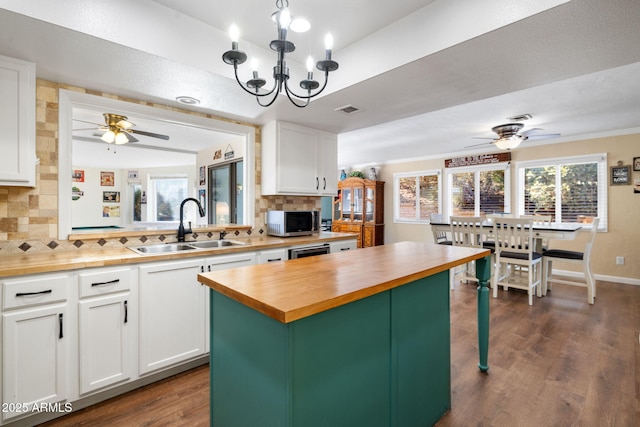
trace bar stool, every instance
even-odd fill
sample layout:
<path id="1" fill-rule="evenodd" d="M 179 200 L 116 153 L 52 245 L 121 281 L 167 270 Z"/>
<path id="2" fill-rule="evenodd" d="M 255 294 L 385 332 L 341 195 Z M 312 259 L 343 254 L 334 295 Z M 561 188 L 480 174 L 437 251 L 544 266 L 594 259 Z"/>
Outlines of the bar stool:
<path id="1" fill-rule="evenodd" d="M 453 246 L 458 246 L 482 248 L 481 231 L 483 218 L 479 217 L 457 216 L 450 216 L 451 241 Z M 465 281 L 478 281 L 475 274 L 475 263 L 473 261 L 464 265 L 461 270 L 457 271 L 452 269 L 453 281 L 455 284 L 455 277 L 462 273 Z"/>
<path id="2" fill-rule="evenodd" d="M 588 304 L 594 304 L 594 300 L 596 295 L 596 283 L 590 267 L 590 259 L 593 245 L 597 232 L 599 218 L 593 218 L 590 236 L 583 252 L 579 252 L 559 249 L 549 249 L 543 253 L 543 267 L 544 273 L 542 289 L 543 295 L 546 295 L 547 290 L 551 290 L 551 282 L 578 286 L 587 287 Z M 568 279 L 560 279 L 558 275 L 553 276 L 553 261 L 565 262 L 582 265 L 583 273 L 583 277 L 576 280 Z"/>

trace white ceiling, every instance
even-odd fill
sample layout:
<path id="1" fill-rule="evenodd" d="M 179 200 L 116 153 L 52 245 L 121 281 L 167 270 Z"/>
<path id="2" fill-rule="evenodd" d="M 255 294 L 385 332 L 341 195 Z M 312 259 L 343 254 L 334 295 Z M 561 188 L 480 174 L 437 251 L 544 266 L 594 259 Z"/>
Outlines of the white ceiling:
<path id="1" fill-rule="evenodd" d="M 0 1 L 0 54 L 36 62 L 38 77 L 174 106 L 176 96 L 190 95 L 203 101 L 198 107 L 183 107 L 258 124 L 277 119 L 339 133 L 339 165 L 379 164 L 402 159 L 445 156 L 471 152 L 465 147 L 479 143 L 474 137 L 491 137 L 490 127 L 507 122 L 507 117 L 525 113 L 534 115 L 523 130 L 534 127 L 563 135 L 557 139 L 525 143 L 530 145 L 586 138 L 596 135 L 640 132 L 640 2 L 636 0 L 540 0 L 533 2 L 506 0 L 400 0 L 392 2 L 290 0 L 292 15 L 308 17 L 313 28 L 305 35 L 290 34 L 302 55 L 321 55 L 324 32 L 331 31 L 336 40 L 333 58 L 341 65 L 331 76 L 326 92 L 305 109 L 294 108 L 284 97 L 265 110 L 237 86 L 231 68 L 220 60 L 223 52 L 231 47 L 226 32 L 233 21 L 242 29 L 240 48 L 261 59 L 261 76 L 268 77 L 275 58 L 266 46 L 275 36 L 275 27 L 268 17 L 275 9 L 275 1 L 237 0 L 230 2 L 207 0 L 115 0 L 96 2 L 77 0 Z M 159 122 L 151 123 L 131 118 L 141 130 L 170 134 L 172 129 Z M 294 82 L 305 75 L 295 55 L 289 63 Z M 349 116 L 334 109 L 351 103 L 362 110 Z M 496 150 L 489 144 L 472 149 L 476 152 Z M 251 74 L 242 69 L 241 79 Z"/>

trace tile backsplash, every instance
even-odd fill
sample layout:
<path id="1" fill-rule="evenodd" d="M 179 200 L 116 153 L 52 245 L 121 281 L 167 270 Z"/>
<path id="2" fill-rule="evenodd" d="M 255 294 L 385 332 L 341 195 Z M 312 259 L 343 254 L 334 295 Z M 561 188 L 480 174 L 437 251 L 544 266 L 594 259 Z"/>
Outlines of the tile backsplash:
<path id="1" fill-rule="evenodd" d="M 36 253 L 69 250 L 83 250 L 157 243 L 166 239 L 174 239 L 172 232 L 162 236 L 145 236 L 143 232 L 138 236 L 130 238 L 109 238 L 71 241 L 58 239 L 58 126 L 58 90 L 63 89 L 116 99 L 194 115 L 256 127 L 256 191 L 255 228 L 246 232 L 239 232 L 238 237 L 245 237 L 263 232 L 265 214 L 268 209 L 292 209 L 315 210 L 321 208 L 321 199 L 317 197 L 271 196 L 261 196 L 260 187 L 261 166 L 260 145 L 260 127 L 251 124 L 137 100 L 38 79 L 36 85 L 36 155 L 39 160 L 36 170 L 36 188 L 0 186 L 0 256 L 15 254 Z"/>

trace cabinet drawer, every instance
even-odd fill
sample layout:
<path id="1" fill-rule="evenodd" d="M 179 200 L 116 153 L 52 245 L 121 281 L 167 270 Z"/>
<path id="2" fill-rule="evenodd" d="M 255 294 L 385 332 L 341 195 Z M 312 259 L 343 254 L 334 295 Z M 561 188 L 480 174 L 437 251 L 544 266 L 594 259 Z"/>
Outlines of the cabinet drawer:
<path id="1" fill-rule="evenodd" d="M 57 274 L 55 275 L 49 275 L 25 278 L 19 278 L 2 281 L 3 305 L 4 310 L 27 307 L 66 301 L 68 297 L 68 285 L 70 278 L 69 274 Z"/>
<path id="2" fill-rule="evenodd" d="M 118 268 L 116 269 L 101 269 L 94 271 L 84 271 L 79 274 L 79 292 L 80 298 L 82 298 L 129 290 L 131 285 L 130 282 L 131 272 L 130 268 Z"/>

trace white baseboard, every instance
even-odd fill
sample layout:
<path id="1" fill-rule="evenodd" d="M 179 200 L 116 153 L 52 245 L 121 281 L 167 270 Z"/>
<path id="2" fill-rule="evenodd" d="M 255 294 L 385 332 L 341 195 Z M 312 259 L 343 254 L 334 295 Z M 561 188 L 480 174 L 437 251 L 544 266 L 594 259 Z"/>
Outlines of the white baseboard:
<path id="1" fill-rule="evenodd" d="M 625 277 L 614 276 L 604 275 L 595 274 L 594 276 L 597 281 L 602 281 L 634 285 L 640 286 L 640 279 L 629 278 Z M 580 272 L 571 271 L 559 270 L 554 269 L 554 275 L 564 276 L 574 278 L 580 278 L 584 275 Z"/>

